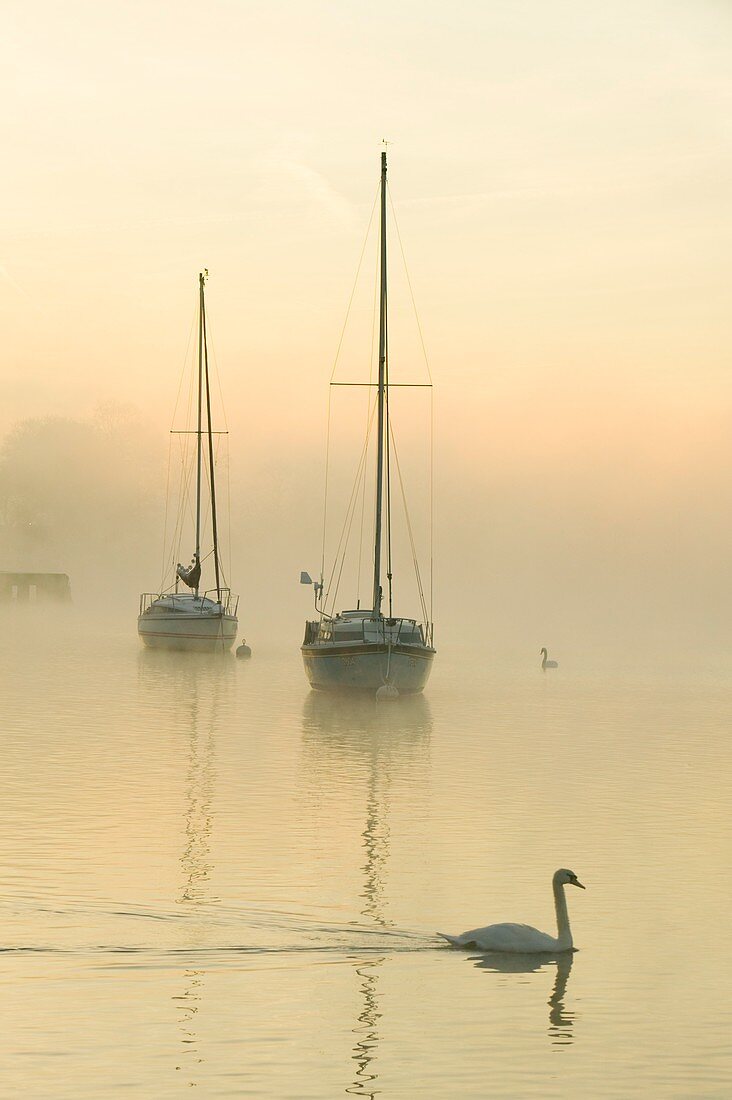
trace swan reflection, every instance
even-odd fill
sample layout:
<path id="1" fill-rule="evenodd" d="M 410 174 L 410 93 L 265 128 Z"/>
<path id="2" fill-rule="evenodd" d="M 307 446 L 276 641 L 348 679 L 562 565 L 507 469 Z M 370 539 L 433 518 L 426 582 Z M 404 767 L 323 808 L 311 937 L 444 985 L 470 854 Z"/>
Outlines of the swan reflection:
<path id="1" fill-rule="evenodd" d="M 489 953 L 467 957 L 476 968 L 502 974 L 521 974 L 538 973 L 556 966 L 556 974 L 551 994 L 547 1003 L 549 1008 L 547 1034 L 552 1045 L 569 1045 L 574 1041 L 573 1030 L 575 1013 L 567 1010 L 564 1001 L 570 973 L 573 965 L 574 953 L 570 951 L 555 955 L 529 954 Z"/>

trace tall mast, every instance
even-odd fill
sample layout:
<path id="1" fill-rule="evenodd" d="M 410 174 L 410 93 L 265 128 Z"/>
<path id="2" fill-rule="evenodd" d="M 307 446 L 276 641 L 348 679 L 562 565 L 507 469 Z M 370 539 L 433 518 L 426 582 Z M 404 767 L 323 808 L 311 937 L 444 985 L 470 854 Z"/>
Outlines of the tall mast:
<path id="1" fill-rule="evenodd" d="M 212 428 L 210 390 L 206 330 L 206 318 L 202 283 L 201 290 L 201 307 L 203 342 L 203 358 L 205 377 L 206 405 L 207 417 L 209 471 L 211 499 L 213 546 L 213 551 L 217 600 L 220 603 L 221 595 L 217 527 L 216 499 L 214 473 L 214 458 Z"/>
<path id="2" fill-rule="evenodd" d="M 386 180 L 387 172 L 386 149 L 381 152 L 380 266 L 379 355 L 377 445 L 377 460 L 375 526 L 373 600 L 373 614 L 375 618 L 380 616 L 382 595 L 381 583 L 382 510 L 385 432 L 385 405 L 387 342 L 387 255 L 386 232 Z"/>
<path id="3" fill-rule="evenodd" d="M 195 550 L 195 567 L 200 564 L 201 518 L 201 489 L 202 467 L 202 397 L 203 363 L 204 321 L 204 274 L 199 272 L 199 329 L 198 352 L 198 388 L 197 411 L 197 470 L 196 493 L 196 527 Z M 198 597 L 199 591 L 200 572 L 195 587 L 195 596 Z"/>

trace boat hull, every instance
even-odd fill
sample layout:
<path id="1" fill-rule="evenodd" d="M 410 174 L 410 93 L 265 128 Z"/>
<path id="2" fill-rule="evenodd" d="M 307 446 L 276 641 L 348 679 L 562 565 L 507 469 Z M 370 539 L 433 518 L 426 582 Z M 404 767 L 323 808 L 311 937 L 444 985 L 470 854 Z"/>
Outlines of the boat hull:
<path id="1" fill-rule="evenodd" d="M 169 615 L 141 615 L 138 619 L 138 634 L 147 647 L 160 649 L 201 652 L 221 652 L 230 650 L 236 639 L 238 624 L 237 618 L 226 614 L 206 615 L 179 612 Z"/>
<path id="2" fill-rule="evenodd" d="M 357 645 L 341 644 L 306 644 L 301 647 L 304 666 L 311 688 L 317 691 L 375 692 L 387 683 L 396 688 L 400 694 L 417 694 L 423 691 L 431 671 L 435 650 L 430 647 L 406 645 L 389 645 L 382 643 L 366 643 Z"/>

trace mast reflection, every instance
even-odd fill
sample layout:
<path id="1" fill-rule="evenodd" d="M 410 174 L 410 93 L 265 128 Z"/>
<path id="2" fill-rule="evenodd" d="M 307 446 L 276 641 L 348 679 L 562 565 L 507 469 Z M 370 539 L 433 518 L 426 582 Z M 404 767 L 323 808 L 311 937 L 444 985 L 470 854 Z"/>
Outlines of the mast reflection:
<path id="1" fill-rule="evenodd" d="M 392 781 L 399 772 L 407 773 L 416 782 L 427 761 L 432 719 L 428 701 L 423 696 L 407 697 L 385 705 L 366 700 L 312 693 L 306 698 L 303 709 L 303 757 L 315 788 L 319 789 L 324 779 L 332 779 L 348 787 L 365 782 L 365 821 L 361 836 L 362 865 L 361 914 L 370 923 L 388 929 L 395 923 L 388 917 L 387 868 L 390 852 L 389 813 Z M 380 1037 L 379 1022 L 382 1016 L 379 985 L 380 969 L 385 960 L 383 955 L 360 961 L 354 970 L 358 978 L 360 1009 L 352 1031 L 356 1038 L 350 1056 L 354 1065 L 354 1077 L 344 1092 L 373 1100 L 379 1093 L 377 1062 Z"/>
<path id="2" fill-rule="evenodd" d="M 378 990 L 379 968 L 384 961 L 383 956 L 364 963 L 354 969 L 360 980 L 359 991 L 362 1003 L 361 1011 L 358 1016 L 356 1026 L 352 1029 L 357 1038 L 353 1048 L 352 1059 L 355 1063 L 354 1080 L 345 1090 L 347 1094 L 363 1096 L 373 1100 L 377 1095 L 375 1089 L 378 1076 L 376 1062 L 379 1041 L 378 1022 L 382 1015 L 379 1009 Z"/>
<path id="3" fill-rule="evenodd" d="M 210 880 L 212 872 L 211 839 L 213 830 L 216 781 L 216 732 L 222 692 L 230 681 L 234 666 L 233 659 L 221 661 L 220 656 L 145 650 L 140 653 L 140 681 L 144 689 L 154 692 L 156 710 L 163 708 L 186 746 L 185 771 L 183 814 L 183 848 L 179 859 L 181 878 L 177 903 L 187 911 L 188 920 L 183 924 L 185 939 L 183 950 L 195 950 L 207 939 L 205 907 L 219 899 L 210 894 Z M 198 1087 L 196 1067 L 204 1065 L 205 1059 L 196 1025 L 204 990 L 205 969 L 189 967 L 183 970 L 183 991 L 171 997 L 180 1013 L 178 1020 L 184 1057 L 175 1070 L 186 1073 L 188 1087 Z"/>
<path id="4" fill-rule="evenodd" d="M 185 833 L 185 846 L 180 858 L 182 885 L 179 904 L 191 903 L 200 904 L 217 899 L 209 898 L 207 886 L 211 871 L 210 846 L 213 818 L 215 726 L 216 689 L 212 692 L 210 712 L 202 716 L 198 693 L 197 677 L 191 685 L 187 722 L 189 749 L 187 766 L 184 827 Z"/>

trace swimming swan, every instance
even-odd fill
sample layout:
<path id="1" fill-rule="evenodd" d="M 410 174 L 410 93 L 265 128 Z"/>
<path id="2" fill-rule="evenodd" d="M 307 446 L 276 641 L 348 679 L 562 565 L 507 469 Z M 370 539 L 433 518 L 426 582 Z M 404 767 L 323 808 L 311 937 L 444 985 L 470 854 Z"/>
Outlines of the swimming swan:
<path id="1" fill-rule="evenodd" d="M 496 924 L 468 931 L 456 936 L 437 933 L 455 947 L 476 948 L 485 951 L 508 952 L 513 953 L 558 952 L 574 950 L 567 909 L 564 886 L 568 884 L 585 889 L 572 870 L 560 869 L 555 872 L 552 882 L 558 931 L 559 935 L 555 938 L 528 925 L 509 923 Z"/>
<path id="2" fill-rule="evenodd" d="M 542 669 L 551 668 L 558 668 L 558 662 L 552 660 L 548 660 L 548 654 L 546 648 L 542 648 L 540 652 L 542 656 L 542 663 L 541 665 Z"/>

